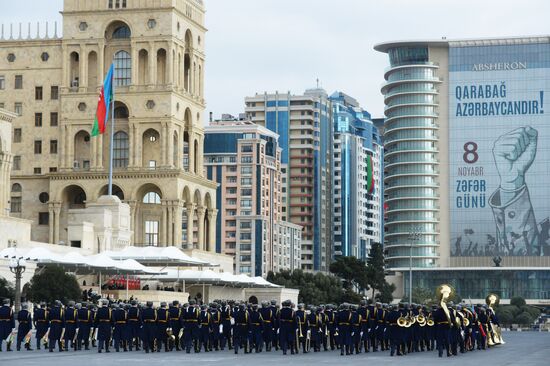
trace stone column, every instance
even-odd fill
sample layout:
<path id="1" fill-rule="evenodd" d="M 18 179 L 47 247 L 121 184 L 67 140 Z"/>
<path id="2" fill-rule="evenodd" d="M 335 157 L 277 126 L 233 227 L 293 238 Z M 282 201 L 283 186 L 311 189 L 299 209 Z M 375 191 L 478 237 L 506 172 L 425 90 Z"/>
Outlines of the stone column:
<path id="1" fill-rule="evenodd" d="M 60 238 L 60 220 L 61 206 L 61 202 L 58 202 L 54 203 L 54 220 L 55 224 L 54 229 L 54 243 L 52 244 L 59 244 Z"/>
<path id="2" fill-rule="evenodd" d="M 167 139 L 168 146 L 167 151 L 167 164 L 170 168 L 174 168 L 174 163 L 175 165 L 174 158 L 174 131 L 168 125 L 167 130 L 168 134 Z"/>
<path id="3" fill-rule="evenodd" d="M 97 169 L 102 171 L 104 167 L 103 162 L 103 147 L 105 136 L 111 136 L 107 134 L 102 134 L 104 135 L 101 135 L 94 139 L 97 139 Z"/>
<path id="4" fill-rule="evenodd" d="M 161 167 L 166 167 L 168 164 L 167 156 L 167 152 L 168 130 L 167 123 L 162 123 L 161 142 Z"/>
<path id="5" fill-rule="evenodd" d="M 199 206 L 197 207 L 198 229 L 198 249 L 201 250 L 205 250 L 205 241 L 204 243 L 205 235 L 205 229 L 204 225 L 205 215 L 206 211 L 204 206 Z"/>
<path id="6" fill-rule="evenodd" d="M 54 206 L 53 202 L 48 204 L 49 214 L 49 242 L 50 244 L 54 244 L 54 239 L 55 215 Z"/>
<path id="7" fill-rule="evenodd" d="M 166 67 L 168 72 L 168 76 L 166 84 L 170 84 L 175 85 L 173 67 L 174 61 L 173 57 L 174 51 L 172 48 L 168 48 L 166 52 L 167 52 L 167 62 Z"/>
<path id="8" fill-rule="evenodd" d="M 194 165 L 195 155 L 194 146 L 195 138 L 194 134 L 191 129 L 188 133 L 189 135 L 188 159 L 189 160 L 188 171 L 191 173 L 195 173 L 195 163 Z"/>
<path id="9" fill-rule="evenodd" d="M 138 60 L 139 60 L 138 48 L 134 41 L 131 44 L 131 66 L 132 70 L 131 75 L 131 83 L 134 87 L 135 86 L 142 83 L 138 80 L 139 64 Z"/>
<path id="10" fill-rule="evenodd" d="M 174 225 L 173 220 L 173 209 L 174 201 L 169 201 L 167 207 L 166 206 L 167 216 L 167 229 L 168 227 L 167 233 L 167 237 L 166 246 L 173 246 L 173 229 Z"/>
<path id="11" fill-rule="evenodd" d="M 125 201 L 130 207 L 130 229 L 132 230 L 131 239 L 130 245 L 135 245 L 136 241 L 136 216 L 137 202 L 133 200 L 129 201 Z"/>
<path id="12" fill-rule="evenodd" d="M 184 156 L 183 152 L 184 140 L 184 128 L 179 128 L 178 131 L 178 141 L 177 162 L 175 162 L 177 170 L 178 169 L 183 169 L 183 160 Z"/>
<path id="13" fill-rule="evenodd" d="M 182 217 L 183 203 L 181 200 L 174 201 L 173 210 L 174 232 L 173 245 L 179 248 L 183 247 L 182 246 Z"/>
<path id="14" fill-rule="evenodd" d="M 208 223 L 209 223 L 208 228 L 209 239 L 207 245 L 207 251 L 211 252 L 215 252 L 216 250 L 216 222 L 218 211 L 217 209 L 209 209 L 207 213 Z"/>
<path id="15" fill-rule="evenodd" d="M 198 149 L 197 173 L 199 176 L 204 177 L 204 168 L 203 170 L 204 164 L 204 160 L 203 162 L 204 154 L 204 137 L 202 134 L 199 138 Z"/>
<path id="16" fill-rule="evenodd" d="M 88 64 L 87 66 L 88 59 L 87 50 L 86 46 L 82 46 L 80 47 L 79 56 L 79 91 L 87 92 L 88 80 L 87 79 L 88 73 L 87 74 Z"/>
<path id="17" fill-rule="evenodd" d="M 187 221 L 187 249 L 193 249 L 193 232 L 194 226 L 193 228 L 195 205 L 194 203 L 187 203 L 186 205 Z"/>
<path id="18" fill-rule="evenodd" d="M 71 126 L 67 125 L 65 125 L 66 132 L 65 139 L 66 137 L 67 147 L 67 156 L 69 169 L 71 169 L 72 170 L 75 158 L 74 153 L 74 137 L 73 132 Z"/>
<path id="19" fill-rule="evenodd" d="M 165 245 L 166 245 L 167 241 L 168 227 L 169 227 L 167 219 L 167 210 L 166 208 L 168 203 L 165 199 L 161 201 L 162 211 L 162 221 L 160 225 L 160 232 L 161 230 L 160 237 L 160 243 L 158 244 Z"/>
<path id="20" fill-rule="evenodd" d="M 149 84 L 152 85 L 156 85 L 157 81 L 156 79 L 157 59 L 157 53 L 153 42 L 149 42 Z"/>
<path id="21" fill-rule="evenodd" d="M 63 56 L 62 66 L 65 71 L 63 74 L 62 81 L 64 87 L 70 87 L 70 81 L 71 83 L 70 76 L 71 71 L 70 68 L 70 58 L 68 50 L 66 45 L 62 45 L 62 58 Z"/>
<path id="22" fill-rule="evenodd" d="M 140 168 L 142 167 L 141 156 L 141 150 L 142 146 L 141 133 L 138 123 L 133 123 L 133 128 L 134 132 L 133 139 L 133 145 L 132 154 L 134 158 L 134 167 L 136 168 Z"/>
<path id="23" fill-rule="evenodd" d="M 105 67 L 105 45 L 103 41 L 99 43 L 98 48 L 98 78 L 98 87 L 96 88 L 100 88 L 103 83 L 103 78 L 105 75 L 104 69 Z"/>

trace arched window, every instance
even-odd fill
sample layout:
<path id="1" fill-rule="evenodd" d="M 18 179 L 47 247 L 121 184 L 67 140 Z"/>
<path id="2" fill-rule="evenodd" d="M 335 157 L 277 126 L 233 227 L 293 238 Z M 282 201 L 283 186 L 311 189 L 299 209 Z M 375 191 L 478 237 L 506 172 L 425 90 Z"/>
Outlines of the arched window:
<path id="1" fill-rule="evenodd" d="M 113 39 L 125 39 L 130 38 L 131 34 L 131 32 L 128 26 L 124 25 L 121 25 L 114 30 L 112 36 Z"/>
<path id="2" fill-rule="evenodd" d="M 126 106 L 122 105 L 118 106 L 115 106 L 114 114 L 115 118 L 120 119 L 127 119 L 129 116 L 128 108 Z"/>
<path id="3" fill-rule="evenodd" d="M 11 192 L 22 192 L 22 187 L 19 183 L 15 183 L 12 185 Z"/>
<path id="4" fill-rule="evenodd" d="M 116 53 L 114 59 L 115 70 L 114 75 L 115 82 L 115 86 L 125 86 L 130 85 L 131 81 L 131 58 L 128 52 L 122 50 L 117 52 Z"/>
<path id="5" fill-rule="evenodd" d="M 159 194 L 155 192 L 149 192 L 145 194 L 143 198 L 143 203 L 150 204 L 159 204 L 161 203 L 161 199 Z"/>
<path id="6" fill-rule="evenodd" d="M 123 131 L 119 131 L 114 134 L 113 149 L 113 164 L 114 168 L 125 168 L 128 166 L 129 158 L 129 141 L 128 134 Z"/>

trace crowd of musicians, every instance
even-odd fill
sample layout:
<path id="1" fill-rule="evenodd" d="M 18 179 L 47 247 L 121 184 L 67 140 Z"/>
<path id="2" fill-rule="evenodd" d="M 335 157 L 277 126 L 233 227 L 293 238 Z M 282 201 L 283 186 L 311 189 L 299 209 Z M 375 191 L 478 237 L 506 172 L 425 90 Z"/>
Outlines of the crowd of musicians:
<path id="1" fill-rule="evenodd" d="M 444 355 L 450 356 L 478 349 L 485 349 L 501 342 L 500 334 L 495 331 L 498 321 L 492 308 L 485 305 L 472 306 L 448 304 L 445 308 L 438 306 L 431 308 L 420 305 L 401 303 L 396 306 L 378 303 L 372 304 L 362 301 L 359 306 L 351 304 L 310 306 L 306 308 L 303 304 L 295 305 L 286 300 L 279 306 L 275 301 L 264 302 L 260 305 L 223 301 L 200 305 L 191 299 L 186 305 L 175 301 L 169 305 L 163 303 L 156 309 L 151 301 L 141 305 L 134 301 L 128 304 L 110 303 L 106 300 L 100 300 L 98 305 L 69 302 L 65 307 L 59 300 L 50 305 L 43 303 L 35 306 L 32 315 L 26 304 L 16 315 L 7 299 L 0 309 L 0 352 L 5 342 L 9 352 L 13 342 L 18 352 L 23 347 L 28 350 L 45 348 L 51 352 L 87 350 L 97 346 L 97 352 L 124 351 L 167 352 L 171 351 L 206 352 L 230 349 L 236 354 L 241 350 L 245 353 L 279 350 L 284 354 L 339 349 L 341 356 L 366 352 L 390 351 L 390 356 L 437 350 L 440 357 Z"/>

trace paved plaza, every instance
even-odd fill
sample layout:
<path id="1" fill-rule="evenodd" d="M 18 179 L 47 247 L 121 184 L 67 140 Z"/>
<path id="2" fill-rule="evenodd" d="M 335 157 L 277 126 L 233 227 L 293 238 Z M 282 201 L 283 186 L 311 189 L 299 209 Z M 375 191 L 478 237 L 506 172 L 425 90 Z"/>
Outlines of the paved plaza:
<path id="1" fill-rule="evenodd" d="M 142 352 L 115 352 L 99 354 L 95 351 L 59 353 L 50 353 L 43 351 L 4 352 L 0 353 L 0 365 L 39 365 L 43 366 L 52 365 L 102 365 L 155 365 L 178 364 L 189 362 L 206 366 L 239 365 L 259 365 L 263 366 L 278 365 L 284 362 L 296 365 L 334 365 L 345 361 L 346 365 L 363 365 L 367 362 L 372 365 L 380 366 L 387 365 L 458 365 L 462 366 L 475 365 L 517 365 L 526 366 L 550 364 L 550 333 L 526 332 L 503 333 L 506 344 L 497 348 L 486 351 L 476 351 L 450 358 L 438 358 L 436 352 L 426 352 L 400 357 L 390 357 L 388 352 L 383 352 L 346 356 L 340 356 L 338 351 L 283 356 L 281 352 L 274 353 L 248 354 L 235 355 L 231 351 L 194 354 L 189 355 L 181 352 L 146 354 Z"/>

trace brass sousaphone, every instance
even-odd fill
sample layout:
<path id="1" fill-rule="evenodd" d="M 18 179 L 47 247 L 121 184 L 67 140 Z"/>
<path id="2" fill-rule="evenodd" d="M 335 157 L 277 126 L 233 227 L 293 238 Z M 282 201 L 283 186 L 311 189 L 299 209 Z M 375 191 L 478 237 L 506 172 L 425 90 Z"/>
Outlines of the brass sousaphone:
<path id="1" fill-rule="evenodd" d="M 485 300 L 488 307 L 492 313 L 489 319 L 489 333 L 492 333 L 487 335 L 490 341 L 491 337 L 495 344 L 505 344 L 505 343 L 502 337 L 501 328 L 497 325 L 493 323 L 491 316 L 495 316 L 495 311 L 493 307 L 499 305 L 500 297 L 494 293 L 490 293 Z"/>
<path id="2" fill-rule="evenodd" d="M 446 303 L 452 299 L 450 298 L 454 295 L 454 290 L 452 286 L 448 284 L 440 284 L 436 290 L 436 296 L 442 309 L 443 309 L 450 327 L 455 323 L 451 317 L 449 310 L 447 307 Z"/>

